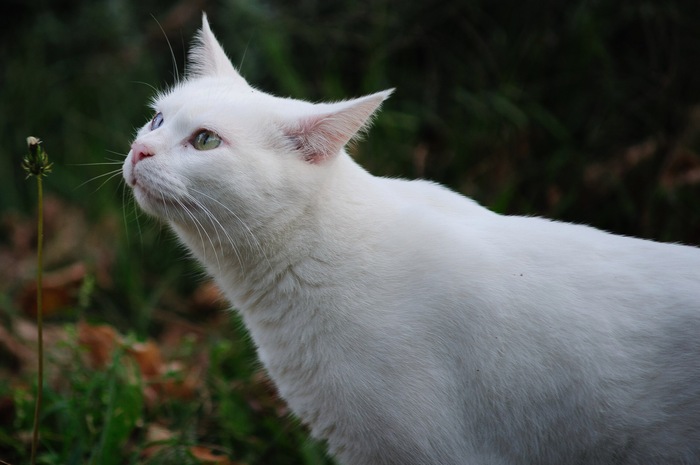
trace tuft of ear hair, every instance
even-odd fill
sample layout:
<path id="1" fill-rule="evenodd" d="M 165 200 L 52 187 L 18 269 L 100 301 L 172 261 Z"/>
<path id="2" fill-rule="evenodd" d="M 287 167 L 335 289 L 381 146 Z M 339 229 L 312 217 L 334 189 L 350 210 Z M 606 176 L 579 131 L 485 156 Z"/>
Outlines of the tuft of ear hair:
<path id="1" fill-rule="evenodd" d="M 284 128 L 285 135 L 289 138 L 304 160 L 310 163 L 317 164 L 336 156 L 348 142 L 360 134 L 369 127 L 372 118 L 384 100 L 390 96 L 394 89 L 387 90 L 356 99 L 330 104 L 313 105 L 317 112 L 313 114 L 298 117 Z"/>
<path id="2" fill-rule="evenodd" d="M 213 33 L 207 19 L 206 13 L 202 13 L 202 26 L 197 33 L 195 37 L 195 42 L 191 48 L 188 55 L 188 77 L 192 78 L 205 77 L 226 77 L 234 79 L 239 84 L 248 86 L 247 82 L 238 72 L 233 65 Z"/>

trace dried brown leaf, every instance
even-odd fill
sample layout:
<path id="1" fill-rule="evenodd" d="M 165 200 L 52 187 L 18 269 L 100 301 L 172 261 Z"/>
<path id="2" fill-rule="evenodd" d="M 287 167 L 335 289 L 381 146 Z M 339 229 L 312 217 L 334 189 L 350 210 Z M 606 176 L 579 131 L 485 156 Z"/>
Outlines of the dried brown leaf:
<path id="1" fill-rule="evenodd" d="M 226 456 L 210 448 L 203 446 L 191 446 L 189 450 L 192 456 L 204 465 L 233 465 L 233 462 Z"/>
<path id="2" fill-rule="evenodd" d="M 74 305 L 77 297 L 77 292 L 86 274 L 86 266 L 79 262 L 50 273 L 45 274 L 42 281 L 43 291 L 43 316 L 50 316 Z M 36 282 L 32 281 L 25 286 L 19 295 L 19 306 L 23 311 L 25 315 L 35 318 L 37 313 L 36 288 Z"/>
<path id="3" fill-rule="evenodd" d="M 146 379 L 151 379 L 164 372 L 164 368 L 163 359 L 159 347 L 152 341 L 148 341 L 141 343 L 136 343 L 126 348 L 127 352 L 135 361 L 139 367 L 142 376 Z"/>
<path id="4" fill-rule="evenodd" d="M 91 325 L 82 321 L 77 324 L 78 334 L 78 342 L 87 349 L 90 365 L 94 368 L 105 368 L 111 362 L 114 351 L 121 341 L 121 337 L 114 328 L 108 325 Z"/>
<path id="5" fill-rule="evenodd" d="M 217 313 L 223 309 L 225 309 L 227 305 L 223 294 L 217 285 L 212 281 L 204 283 L 197 288 L 193 294 L 190 302 L 192 311 L 198 314 L 208 314 Z"/>

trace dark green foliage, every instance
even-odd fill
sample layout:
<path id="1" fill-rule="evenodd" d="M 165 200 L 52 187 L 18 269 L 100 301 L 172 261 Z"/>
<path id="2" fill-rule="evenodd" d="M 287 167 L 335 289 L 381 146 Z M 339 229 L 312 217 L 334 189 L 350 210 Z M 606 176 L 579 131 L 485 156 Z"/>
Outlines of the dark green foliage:
<path id="1" fill-rule="evenodd" d="M 176 384 L 198 367 L 195 363 L 187 370 L 149 379 L 143 378 L 129 348 L 138 344 L 129 336 L 102 368 L 86 364 L 89 348 L 78 343 L 79 338 L 73 325 L 65 326 L 65 341 L 52 347 L 52 354 L 47 359 L 51 374 L 44 390 L 44 405 L 41 418 L 41 440 L 37 463 L 48 465 L 94 465 L 203 463 L 194 455 L 198 446 L 228 459 L 224 464 L 331 465 L 322 445 L 308 439 L 307 434 L 286 412 L 286 407 L 276 396 L 273 388 L 258 370 L 242 327 L 232 321 L 230 327 L 219 331 L 210 325 L 205 344 L 183 345 L 174 357 L 184 360 L 198 360 L 208 366 L 198 377 L 194 396 L 175 389 L 169 392 L 164 383 L 170 379 Z M 10 398 L 14 407 L 1 410 L 4 415 L 0 420 L 0 458 L 11 464 L 26 463 L 29 451 L 18 439 L 23 431 L 29 431 L 32 423 L 33 402 L 30 390 L 2 385 L 0 389 L 1 409 Z M 153 431 L 167 431 L 163 438 L 153 437 Z"/>
<path id="2" fill-rule="evenodd" d="M 617 232 L 696 243 L 700 241 L 700 217 L 689 208 L 699 192 L 688 171 L 698 168 L 698 122 L 690 117 L 699 100 L 700 42 L 696 26 L 700 4 L 689 0 L 622 2 L 487 2 L 483 1 L 359 2 L 299 2 L 233 0 L 203 3 L 215 31 L 242 72 L 256 87 L 279 94 L 314 100 L 346 98 L 391 87 L 397 88 L 366 141 L 357 146 L 357 158 L 377 175 L 424 176 L 443 182 L 503 212 L 542 214 L 595 225 Z M 3 7 L 0 90 L 0 137 L 6 141 L 0 160 L 0 209 L 25 207 L 29 196 L 9 153 L 22 153 L 22 134 L 41 131 L 61 164 L 103 161 L 126 153 L 133 129 L 150 116 L 145 105 L 154 88 L 168 87 L 183 72 L 187 45 L 200 20 L 197 6 L 168 7 L 158 1 L 93 3 L 65 0 L 58 2 L 12 2 Z M 71 166 L 52 177 L 53 191 L 86 204 L 91 211 L 115 208 L 124 200 L 113 182 L 89 196 L 100 182 L 74 187 L 107 169 Z"/>
<path id="3" fill-rule="evenodd" d="M 114 362 L 107 370 L 85 370 L 77 357 L 64 367 L 66 374 L 59 389 L 44 386 L 44 401 L 41 418 L 41 443 L 37 463 L 56 465 L 86 464 L 114 465 L 124 463 L 123 451 L 142 416 L 143 403 L 140 384 L 133 366 L 123 366 L 123 352 L 117 352 Z M 11 428 L 15 431 L 28 430 L 32 420 L 33 402 L 29 398 L 21 397 L 15 402 L 16 412 Z M 26 451 L 19 447 L 12 453 L 12 445 L 18 446 L 16 436 L 0 439 L 0 455 L 3 459 L 22 463 L 22 457 L 27 460 Z M 25 391 L 18 390 L 16 396 Z"/>

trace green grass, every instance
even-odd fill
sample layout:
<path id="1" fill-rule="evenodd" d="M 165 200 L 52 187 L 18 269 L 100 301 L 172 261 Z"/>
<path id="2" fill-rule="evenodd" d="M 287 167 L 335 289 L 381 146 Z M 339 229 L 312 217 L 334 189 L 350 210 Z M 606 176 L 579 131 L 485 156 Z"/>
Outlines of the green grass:
<path id="1" fill-rule="evenodd" d="M 222 0 L 206 4 L 213 29 L 247 80 L 265 91 L 316 101 L 340 99 L 396 87 L 367 138 L 352 149 L 356 159 L 376 175 L 433 178 L 503 213 L 542 215 L 595 226 L 618 233 L 700 245 L 699 168 L 700 38 L 697 33 L 700 3 L 688 0 L 626 2 L 488 2 L 482 1 L 352 2 Z M 48 255 L 47 273 L 82 261 L 95 282 L 90 301 L 49 317 L 48 324 L 74 336 L 78 319 L 109 324 L 134 340 L 163 342 L 173 321 L 184 321 L 207 332 L 187 352 L 167 354 L 188 366 L 198 356 L 210 363 L 196 397 L 153 404 L 144 394 L 144 383 L 118 350 L 112 364 L 97 370 L 88 365 L 75 337 L 63 340 L 59 359 L 48 359 L 48 366 L 61 367 L 61 382 L 46 383 L 40 454 L 41 463 L 196 463 L 190 452 L 193 445 L 215 446 L 235 463 L 328 464 L 320 447 L 288 416 L 260 378 L 252 347 L 237 321 L 212 323 L 213 315 L 198 313 L 191 297 L 203 280 L 201 271 L 163 227 L 139 214 L 117 177 L 100 186 L 105 177 L 83 183 L 120 166 L 136 127 L 151 117 L 147 104 L 154 91 L 175 82 L 174 63 L 182 74 L 187 46 L 200 21 L 200 12 L 159 0 L 95 2 L 6 1 L 0 9 L 0 249 L 0 257 L 15 257 L 0 279 L 0 324 L 15 336 L 25 314 L 18 299 L 30 278 L 23 273 L 21 257 L 30 253 L 18 232 L 32 214 L 36 195 L 19 168 L 26 135 L 39 133 L 50 151 L 55 170 L 45 183 L 46 194 L 61 199 L 59 217 L 46 233 Z M 0 458 L 15 465 L 29 457 L 24 435 L 30 428 L 33 373 L 0 345 L 0 371 L 11 381 L 0 385 L 0 424 Z M 153 424 L 169 430 L 168 449 L 146 458 L 147 434 Z M 65 252 L 50 238 L 79 237 L 80 244 Z"/>
<path id="2" fill-rule="evenodd" d="M 144 379 L 127 348 L 137 340 L 132 336 L 126 338 L 125 348 L 116 349 L 104 367 L 95 368 L 86 362 L 87 348 L 79 343 L 78 331 L 73 324 L 64 325 L 65 339 L 50 351 L 55 355 L 47 360 L 53 375 L 44 390 L 44 405 L 41 418 L 41 443 L 37 463 L 57 465 L 86 464 L 171 464 L 177 455 L 178 463 L 202 463 L 191 456 L 193 447 L 202 447 L 229 458 L 235 463 L 258 464 L 331 464 L 324 456 L 323 446 L 308 439 L 305 431 L 290 417 L 256 367 L 251 348 L 239 324 L 232 321 L 230 328 L 220 332 L 211 327 L 203 340 L 182 349 L 170 360 L 206 360 L 207 368 L 192 393 L 174 388 L 165 389 L 161 383 L 167 380 L 181 387 L 193 366 L 154 378 Z M 10 420 L 4 418 L 0 438 L 0 457 L 10 463 L 25 463 L 29 450 L 16 440 L 32 428 L 33 392 L 26 387 L 13 388 L 3 385 L 0 389 L 0 398 L 12 398 L 15 409 Z M 150 433 L 159 429 L 169 432 L 165 438 L 152 437 Z"/>

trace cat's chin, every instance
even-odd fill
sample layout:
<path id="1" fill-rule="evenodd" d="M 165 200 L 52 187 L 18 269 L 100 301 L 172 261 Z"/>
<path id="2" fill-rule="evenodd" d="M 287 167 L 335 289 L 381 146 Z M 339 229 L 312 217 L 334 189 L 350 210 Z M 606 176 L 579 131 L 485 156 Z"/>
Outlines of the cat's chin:
<path id="1" fill-rule="evenodd" d="M 174 208 L 172 201 L 166 201 L 164 198 L 158 199 L 146 189 L 145 189 L 139 185 L 134 185 L 133 188 L 134 197 L 139 206 L 150 215 L 159 217 L 163 217 L 168 208 Z"/>
<path id="2" fill-rule="evenodd" d="M 157 193 L 137 183 L 133 186 L 134 198 L 142 209 L 151 215 L 165 219 L 174 219 L 185 215 L 192 214 L 193 210 L 198 210 L 195 204 L 184 200 L 173 198 L 163 193 Z"/>

